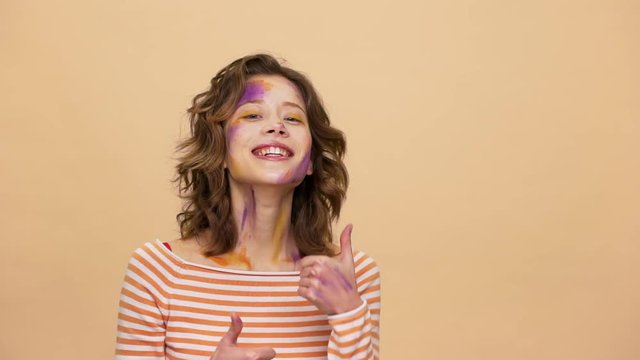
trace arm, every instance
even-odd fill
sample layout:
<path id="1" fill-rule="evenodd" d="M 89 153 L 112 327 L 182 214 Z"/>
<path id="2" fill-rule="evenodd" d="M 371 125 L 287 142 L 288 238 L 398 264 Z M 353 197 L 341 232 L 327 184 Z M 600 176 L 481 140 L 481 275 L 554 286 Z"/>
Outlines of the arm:
<path id="1" fill-rule="evenodd" d="M 160 268 L 149 254 L 143 249 L 138 249 L 129 261 L 120 297 L 118 320 L 116 352 L 115 358 L 120 360 L 129 359 L 165 359 L 165 341 L 166 311 L 168 307 L 167 295 L 169 287 L 167 279 Z"/>
<path id="2" fill-rule="evenodd" d="M 379 269 L 373 260 L 361 252 L 356 258 L 356 268 L 358 291 L 362 300 L 361 306 L 348 312 L 329 316 L 329 322 L 332 327 L 332 331 L 328 348 L 328 360 L 349 359 L 379 359 L 379 327 L 380 305 L 380 280 Z"/>
<path id="3" fill-rule="evenodd" d="M 300 263 L 301 269 L 298 293 L 312 303 L 321 311 L 328 315 L 329 322 L 332 327 L 332 332 L 328 346 L 328 359 L 332 360 L 343 359 L 379 359 L 380 276 L 378 268 L 373 260 L 361 252 L 357 256 L 353 255 L 351 245 L 351 234 L 352 226 L 348 225 L 342 233 L 340 241 L 341 253 L 334 258 L 323 256 L 308 256 L 302 259 Z"/>

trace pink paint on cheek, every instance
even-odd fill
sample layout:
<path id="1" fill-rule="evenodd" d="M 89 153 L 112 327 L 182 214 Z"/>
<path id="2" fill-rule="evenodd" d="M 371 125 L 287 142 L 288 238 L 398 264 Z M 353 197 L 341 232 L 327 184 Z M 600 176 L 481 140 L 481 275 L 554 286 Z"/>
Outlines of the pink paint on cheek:
<path id="1" fill-rule="evenodd" d="M 237 131 L 239 130 L 240 126 L 230 123 L 226 131 L 226 136 L 227 144 L 229 144 L 231 140 L 235 137 Z"/>
<path id="2" fill-rule="evenodd" d="M 302 181 L 306 175 L 311 159 L 311 151 L 309 150 L 305 155 L 299 165 L 292 171 L 287 171 L 279 180 L 280 183 L 296 183 Z"/>
<path id="3" fill-rule="evenodd" d="M 311 151 L 309 150 L 305 155 L 303 159 L 299 165 L 296 169 L 294 173 L 294 180 L 303 180 L 306 175 L 311 159 Z"/>
<path id="4" fill-rule="evenodd" d="M 240 122 L 236 121 L 232 121 L 228 126 L 226 130 L 225 137 L 226 146 L 227 152 L 227 158 L 231 157 L 230 156 L 230 151 L 232 144 L 240 131 L 242 131 L 243 127 L 243 126 Z"/>

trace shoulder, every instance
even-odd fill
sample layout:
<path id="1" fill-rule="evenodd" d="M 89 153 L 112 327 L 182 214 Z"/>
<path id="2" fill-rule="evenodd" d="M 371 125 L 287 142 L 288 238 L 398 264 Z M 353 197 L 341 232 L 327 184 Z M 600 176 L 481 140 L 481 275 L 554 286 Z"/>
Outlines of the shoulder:
<path id="1" fill-rule="evenodd" d="M 378 265 L 374 259 L 363 251 L 359 250 L 354 250 L 354 259 L 356 278 L 359 287 L 362 286 L 368 286 L 380 283 L 380 270 Z"/>
<path id="2" fill-rule="evenodd" d="M 172 240 L 167 242 L 173 254 L 180 259 L 187 262 L 192 263 L 208 266 L 212 265 L 211 261 L 204 255 L 202 249 L 201 245 L 195 237 L 191 238 L 179 239 Z"/>
<path id="3" fill-rule="evenodd" d="M 176 260 L 172 258 L 171 254 L 161 241 L 157 240 L 152 242 L 147 242 L 135 250 L 130 257 L 125 274 L 125 284 L 132 288 L 142 289 L 146 289 L 158 297 L 165 297 L 175 277 L 178 267 Z"/>
<path id="4" fill-rule="evenodd" d="M 164 245 L 158 240 L 150 241 L 145 243 L 133 251 L 131 258 L 136 259 L 144 258 L 158 253 Z"/>
<path id="5" fill-rule="evenodd" d="M 170 262 L 169 257 L 169 250 L 163 243 L 158 240 L 147 242 L 133 251 L 129 261 L 129 267 L 134 267 L 142 269 L 150 268 L 161 267 L 161 263 L 165 263 Z"/>

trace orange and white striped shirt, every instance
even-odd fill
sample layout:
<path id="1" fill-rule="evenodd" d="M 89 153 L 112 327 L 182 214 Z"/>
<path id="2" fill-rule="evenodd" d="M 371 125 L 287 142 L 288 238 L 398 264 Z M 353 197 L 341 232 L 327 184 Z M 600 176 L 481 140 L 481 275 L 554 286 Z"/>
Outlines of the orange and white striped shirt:
<path id="1" fill-rule="evenodd" d="M 297 294 L 299 272 L 266 272 L 235 270 L 197 264 L 182 260 L 157 240 L 136 250 L 129 262 L 120 298 L 116 352 L 116 359 L 196 359 L 209 360 L 221 338 L 230 329 L 230 312 L 235 312 L 243 319 L 244 327 L 237 341 L 240 347 L 261 346 L 272 347 L 276 352 L 276 359 L 379 359 L 380 276 L 378 267 L 372 258 L 360 251 L 354 252 L 354 256 L 358 291 L 363 301 L 361 306 L 349 312 L 329 316 L 321 312 L 311 303 Z"/>

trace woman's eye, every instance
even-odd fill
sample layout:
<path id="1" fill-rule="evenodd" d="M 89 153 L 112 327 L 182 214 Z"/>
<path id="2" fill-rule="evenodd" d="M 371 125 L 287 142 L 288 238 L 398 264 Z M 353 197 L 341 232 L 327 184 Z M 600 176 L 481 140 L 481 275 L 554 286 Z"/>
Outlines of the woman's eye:
<path id="1" fill-rule="evenodd" d="M 258 114 L 246 114 L 248 115 L 244 115 L 243 118 L 250 119 L 259 119 L 260 117 L 260 115 Z"/>
<path id="2" fill-rule="evenodd" d="M 296 123 L 301 122 L 301 120 L 297 118 L 293 117 L 286 117 L 285 120 L 290 122 L 294 122 Z"/>

